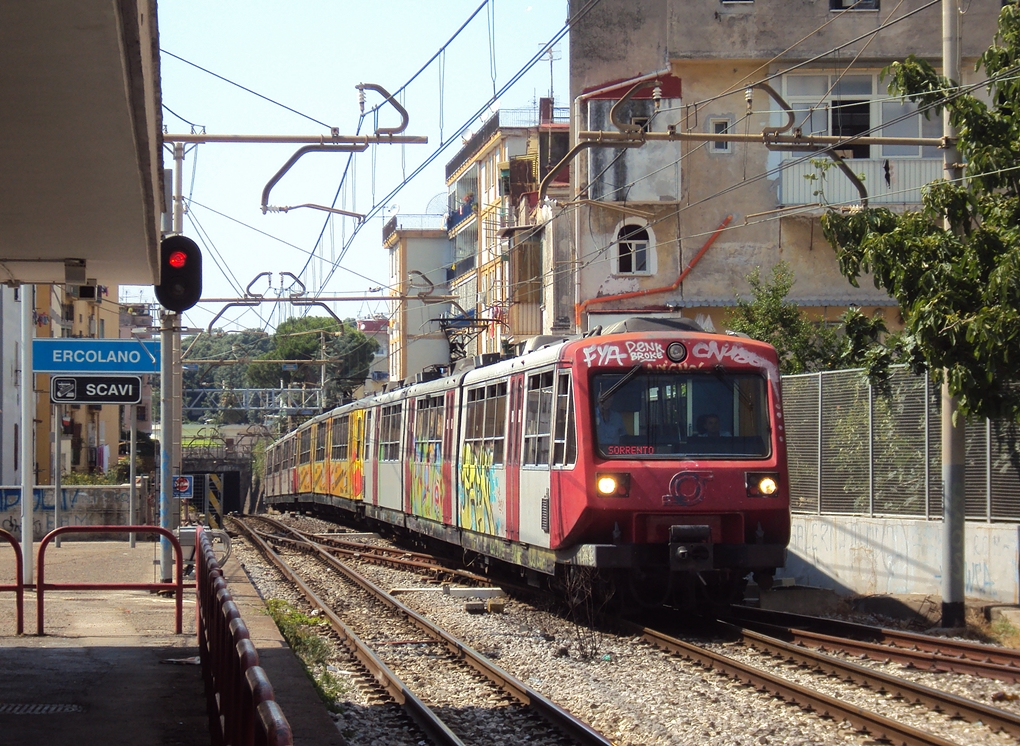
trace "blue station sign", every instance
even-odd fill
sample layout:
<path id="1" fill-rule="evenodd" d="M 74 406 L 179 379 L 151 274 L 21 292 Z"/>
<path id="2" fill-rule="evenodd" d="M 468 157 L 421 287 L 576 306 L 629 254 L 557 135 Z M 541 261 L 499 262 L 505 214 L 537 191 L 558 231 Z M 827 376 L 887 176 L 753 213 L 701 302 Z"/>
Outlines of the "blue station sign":
<path id="1" fill-rule="evenodd" d="M 43 373 L 131 373 L 158 373 L 160 369 L 160 345 L 158 341 L 143 341 L 135 339 L 89 339 L 67 338 L 41 338 L 33 340 L 33 371 Z"/>

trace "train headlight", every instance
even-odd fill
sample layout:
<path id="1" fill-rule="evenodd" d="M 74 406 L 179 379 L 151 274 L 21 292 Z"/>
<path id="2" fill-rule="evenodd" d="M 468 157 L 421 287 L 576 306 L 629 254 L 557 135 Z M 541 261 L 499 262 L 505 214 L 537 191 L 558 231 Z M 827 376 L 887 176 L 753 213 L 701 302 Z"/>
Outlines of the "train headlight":
<path id="1" fill-rule="evenodd" d="M 630 475 L 618 473 L 597 473 L 595 483 L 597 493 L 601 496 L 608 497 L 627 497 L 629 493 Z"/>
<path id="2" fill-rule="evenodd" d="M 687 351 L 684 345 L 678 342 L 674 342 L 669 344 L 666 351 L 667 357 L 673 362 L 678 363 L 683 361 L 687 356 Z"/>
<path id="3" fill-rule="evenodd" d="M 747 495 L 750 497 L 767 497 L 775 495 L 778 491 L 779 487 L 779 477 L 778 473 L 762 473 L 747 473 L 746 477 Z"/>

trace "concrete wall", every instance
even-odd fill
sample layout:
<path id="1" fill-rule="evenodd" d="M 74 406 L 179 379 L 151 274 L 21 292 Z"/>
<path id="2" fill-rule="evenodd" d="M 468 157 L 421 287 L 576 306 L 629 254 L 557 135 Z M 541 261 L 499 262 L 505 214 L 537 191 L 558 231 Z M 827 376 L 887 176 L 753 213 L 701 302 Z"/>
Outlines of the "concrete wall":
<path id="1" fill-rule="evenodd" d="M 68 486 L 61 489 L 63 498 L 60 507 L 60 525 L 128 525 L 129 509 L 129 487 L 125 485 L 99 486 Z M 34 489 L 33 519 L 35 540 L 39 540 L 47 533 L 55 528 L 53 494 L 53 486 L 41 486 Z M 20 540 L 22 511 L 20 486 L 0 486 L 0 527 L 14 534 Z M 138 524 L 150 524 L 154 521 L 155 501 L 140 493 L 136 510 L 136 520 Z M 110 538 L 105 535 L 91 535 L 93 539 Z"/>
<path id="2" fill-rule="evenodd" d="M 784 61 L 805 59 L 840 46 L 924 5 L 927 0 L 883 1 L 881 10 L 852 11 L 841 15 L 830 12 L 828 0 L 786 0 L 767 2 L 728 4 L 713 0 L 603 0 L 571 26 L 571 95 L 576 96 L 582 89 L 616 78 L 623 78 L 659 69 L 670 60 L 723 60 L 736 58 L 767 60 L 779 55 Z M 840 50 L 840 61 L 859 56 L 860 62 L 899 58 L 909 51 L 935 60 L 941 56 L 941 8 L 938 4 Z M 972 58 L 981 53 L 991 40 L 1001 3 L 988 0 L 971 4 L 961 19 L 964 58 Z M 570 0 L 571 17 L 587 5 L 586 0 Z"/>
<path id="3" fill-rule="evenodd" d="M 937 594 L 941 593 L 943 522 L 905 519 L 794 515 L 787 567 L 779 573 L 779 577 L 791 577 L 801 584 L 831 589 L 841 594 L 901 594 L 912 593 Z M 1017 564 L 1020 553 L 1020 528 L 1015 524 L 967 523 L 965 531 L 965 592 L 968 597 L 1004 603 L 1017 603 L 1020 599 L 1020 569 Z"/>

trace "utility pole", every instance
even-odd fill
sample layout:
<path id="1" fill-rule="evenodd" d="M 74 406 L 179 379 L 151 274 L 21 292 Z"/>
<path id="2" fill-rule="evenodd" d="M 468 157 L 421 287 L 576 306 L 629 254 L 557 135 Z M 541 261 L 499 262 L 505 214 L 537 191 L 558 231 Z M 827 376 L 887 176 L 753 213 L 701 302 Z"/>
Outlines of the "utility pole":
<path id="1" fill-rule="evenodd" d="M 23 558 L 23 583 L 33 583 L 33 577 L 35 457 L 34 438 L 34 424 L 36 407 L 35 382 L 33 368 L 34 304 L 35 284 L 21 284 L 20 290 L 22 333 L 22 341 L 20 353 L 21 375 L 21 416 L 20 443 L 15 446 L 20 449 L 21 487 L 21 543 Z"/>
<path id="2" fill-rule="evenodd" d="M 943 539 L 941 627 L 946 628 L 965 627 L 964 537 L 965 531 L 965 422 L 962 416 L 954 418 L 958 413 L 958 400 L 949 393 L 948 368 L 943 373 L 941 392 L 941 429 L 944 531 Z M 943 75 L 955 84 L 960 85 L 960 23 L 959 0 L 943 0 Z M 950 113 L 947 107 L 943 112 L 944 156 L 945 178 L 951 182 L 959 181 L 962 171 L 959 152 L 956 146 L 958 133 L 950 120 Z M 945 223 L 946 231 L 951 228 L 948 218 Z"/>

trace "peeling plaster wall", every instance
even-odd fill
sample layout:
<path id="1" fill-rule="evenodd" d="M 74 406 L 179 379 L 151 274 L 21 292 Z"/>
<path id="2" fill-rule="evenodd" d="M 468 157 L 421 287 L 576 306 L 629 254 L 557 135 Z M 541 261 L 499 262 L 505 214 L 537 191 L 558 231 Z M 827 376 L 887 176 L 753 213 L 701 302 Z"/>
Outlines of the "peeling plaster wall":
<path id="1" fill-rule="evenodd" d="M 622 3 L 629 6 L 667 6 L 667 54 L 672 59 L 718 59 L 732 56 L 734 50 L 744 50 L 750 58 L 768 59 L 781 54 L 790 59 L 810 57 L 830 50 L 925 5 L 929 0 L 885 0 L 880 10 L 857 10 L 840 14 L 831 11 L 829 0 L 787 0 L 741 4 L 725 4 L 715 0 L 657 0 L 653 2 Z M 908 50 L 919 56 L 937 58 L 941 56 L 941 6 L 936 4 L 872 37 L 854 43 L 841 51 L 841 59 L 850 60 L 859 54 L 861 60 L 899 58 Z M 974 57 L 986 48 L 993 34 L 1000 3 L 987 1 L 971 3 L 967 13 L 961 16 L 961 28 L 964 35 L 963 56 Z M 620 5 L 622 0 L 610 0 L 610 8 Z M 785 51 L 799 41 L 792 52 Z"/>

